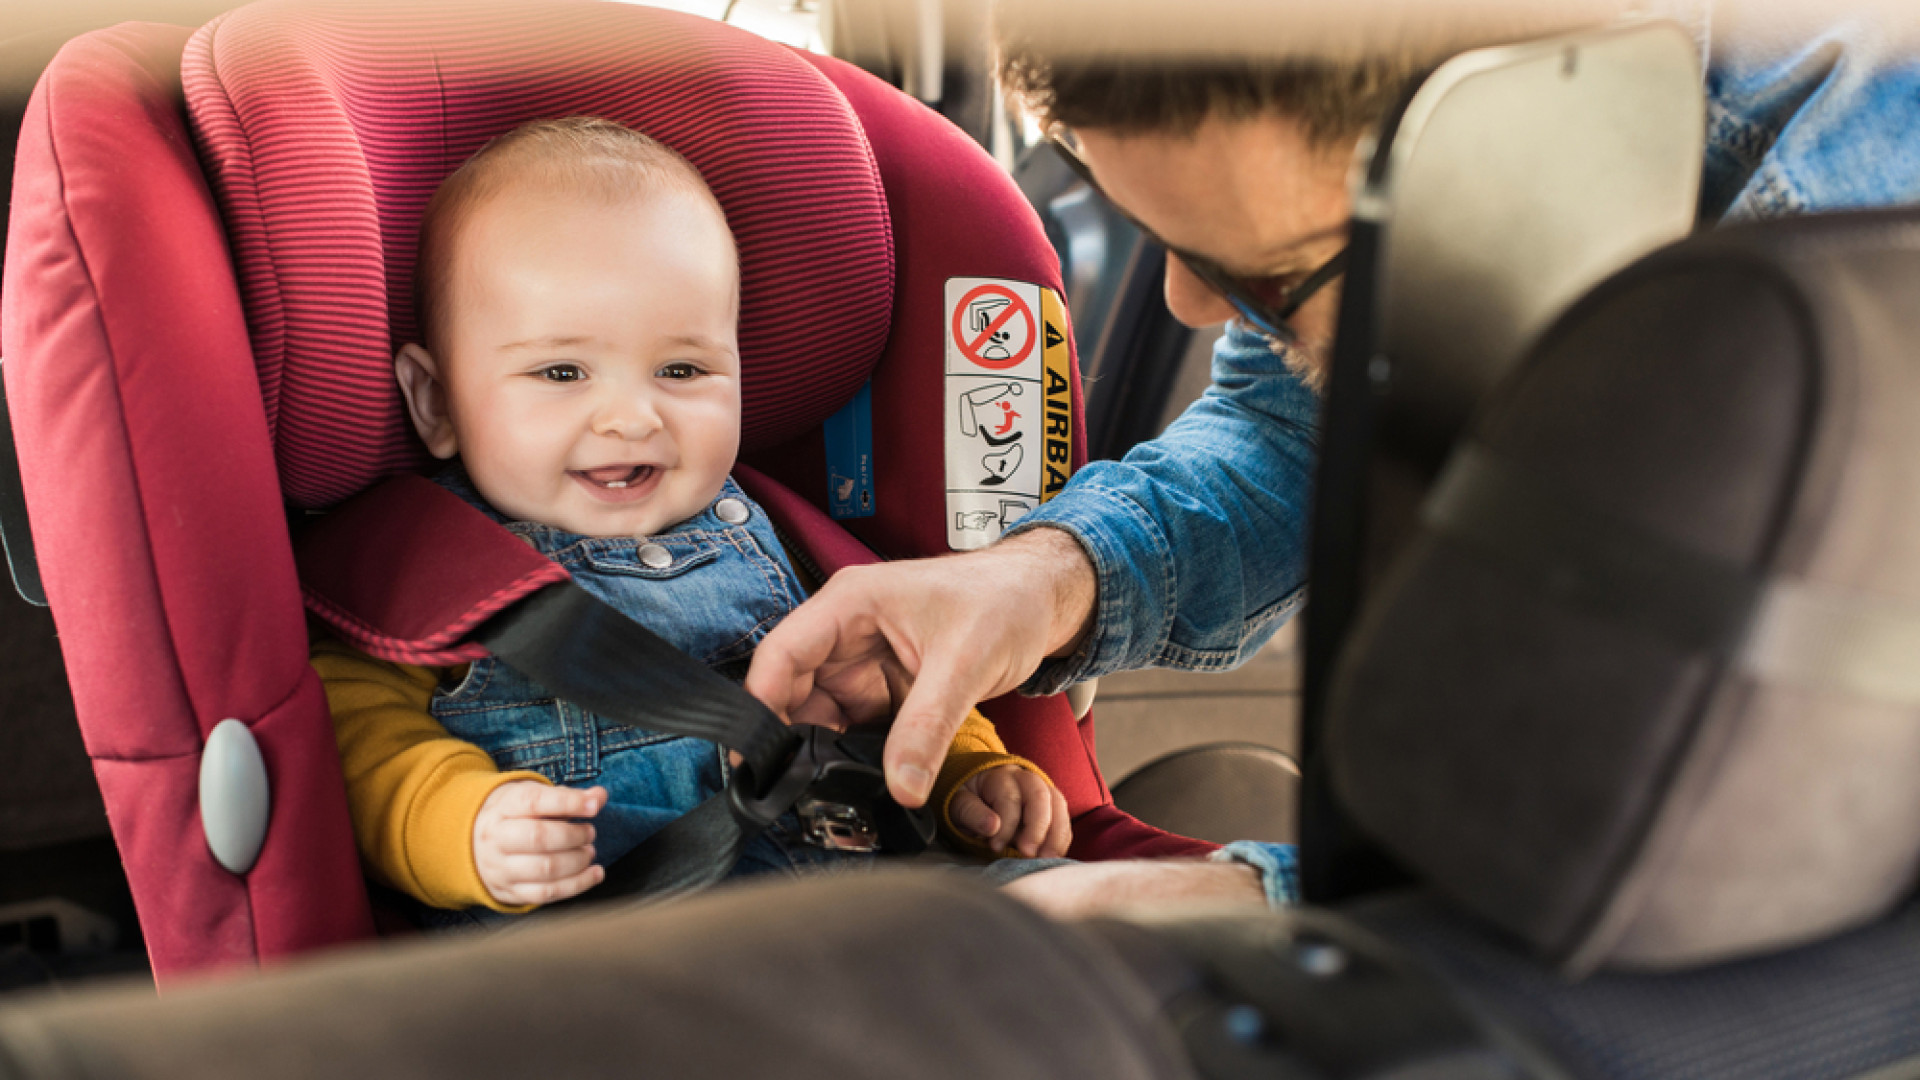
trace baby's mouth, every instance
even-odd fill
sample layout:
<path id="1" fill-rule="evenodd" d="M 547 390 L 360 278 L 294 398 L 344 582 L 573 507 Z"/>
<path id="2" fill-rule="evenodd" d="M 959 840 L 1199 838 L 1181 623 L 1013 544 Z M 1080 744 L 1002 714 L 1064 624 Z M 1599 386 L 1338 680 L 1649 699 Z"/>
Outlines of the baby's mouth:
<path id="1" fill-rule="evenodd" d="M 574 470 L 573 474 L 598 487 L 615 490 L 643 486 L 657 469 L 651 465 L 618 465 L 582 470 Z"/>

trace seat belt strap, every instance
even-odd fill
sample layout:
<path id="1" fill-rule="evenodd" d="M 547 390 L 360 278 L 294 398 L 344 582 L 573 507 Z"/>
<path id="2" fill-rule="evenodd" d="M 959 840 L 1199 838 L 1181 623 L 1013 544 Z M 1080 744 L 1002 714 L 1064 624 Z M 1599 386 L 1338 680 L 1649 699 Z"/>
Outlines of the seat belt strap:
<path id="1" fill-rule="evenodd" d="M 756 698 L 569 580 L 548 585 L 482 624 L 471 636 L 496 657 L 560 697 L 620 723 L 647 730 L 706 739 L 741 752 L 754 796 L 762 796 L 796 747 L 799 738 Z"/>

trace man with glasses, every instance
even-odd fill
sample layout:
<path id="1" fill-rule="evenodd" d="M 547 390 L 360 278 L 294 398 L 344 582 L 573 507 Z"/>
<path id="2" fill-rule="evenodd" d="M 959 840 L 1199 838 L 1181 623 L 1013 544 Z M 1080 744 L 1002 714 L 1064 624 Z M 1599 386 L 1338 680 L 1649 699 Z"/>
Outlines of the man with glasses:
<path id="1" fill-rule="evenodd" d="M 1247 659 L 1304 600 L 1306 515 L 1316 460 L 1317 386 L 1332 338 L 1349 211 L 1347 177 L 1358 143 L 1431 66 L 1471 45 L 1528 39 L 1596 20 L 1606 3 L 1501 14 L 1497 28 L 1435 21 L 1452 40 L 1340 57 L 1341 47 L 1278 58 L 1102 54 L 1045 31 L 1089 27 L 1080 5 L 1005 5 L 1000 11 L 1001 83 L 1038 115 L 1079 173 L 1169 250 L 1164 295 L 1173 315 L 1192 327 L 1229 323 L 1214 358 L 1212 388 L 1157 439 L 1137 446 L 1122 461 L 1093 463 L 992 547 L 964 555 L 850 570 L 838 576 L 761 644 L 746 686 L 792 720 L 858 722 L 884 713 L 891 688 L 909 686 L 886 751 L 889 785 L 904 804 L 923 800 L 952 732 L 971 704 L 1014 689 L 1043 694 L 1114 671 L 1153 666 L 1219 671 Z M 1709 144 L 1701 203 L 1702 221 L 1920 200 L 1920 70 L 1889 35 L 1858 21 L 1783 45 L 1755 32 L 1741 49 L 1708 40 L 1705 3 L 1687 15 L 1706 52 Z M 1141 876 L 1111 867 L 1068 900 L 1123 901 L 1132 881 L 1157 896 L 1249 891 L 1249 866 L 1194 864 Z M 1167 37 L 1194 39 L 1206 10 L 1128 9 L 1140 19 L 1162 18 Z M 1267 898 L 1284 899 L 1289 866 L 1237 849 L 1231 853 L 1263 870 Z M 1043 886 L 1054 871 L 1034 875 L 1016 891 Z M 1024 598 L 1011 613 L 1002 597 Z"/>

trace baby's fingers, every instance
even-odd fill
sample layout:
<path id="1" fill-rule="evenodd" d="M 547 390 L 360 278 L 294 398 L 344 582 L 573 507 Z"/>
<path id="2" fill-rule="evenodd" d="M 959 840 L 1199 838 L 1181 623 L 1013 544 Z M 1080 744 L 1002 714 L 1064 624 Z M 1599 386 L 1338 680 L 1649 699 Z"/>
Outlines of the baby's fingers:
<path id="1" fill-rule="evenodd" d="M 479 819 L 483 827 L 488 821 L 524 818 L 582 819 L 594 817 L 606 803 L 607 795 L 604 788 L 579 789 L 553 786 L 536 781 L 514 780 L 502 784 L 493 790 L 482 804 Z"/>
<path id="2" fill-rule="evenodd" d="M 948 807 L 949 820 L 961 830 L 981 839 L 993 837 L 1001 828 L 1001 818 L 995 811 L 971 791 L 963 788 L 954 793 Z"/>
<path id="3" fill-rule="evenodd" d="M 1054 791 L 1044 778 L 1021 768 L 1014 773 L 1015 783 L 1021 794 L 1023 811 L 1017 838 L 1014 845 L 1020 853 L 1029 858 L 1039 857 L 1048 836 L 1056 808 L 1053 799 Z"/>
<path id="4" fill-rule="evenodd" d="M 526 797 L 527 804 L 517 816 L 544 818 L 575 819 L 593 818 L 605 806 L 607 799 L 606 789 L 598 786 L 586 789 L 541 785 L 530 790 Z"/>
<path id="5" fill-rule="evenodd" d="M 1021 770 L 1004 766 L 982 774 L 977 779 L 977 791 L 998 817 L 999 825 L 987 842 L 994 853 L 1002 852 L 1014 841 L 1026 810 L 1024 796 L 1013 774 Z"/>
<path id="6" fill-rule="evenodd" d="M 596 832 L 593 826 L 569 820 L 532 817 L 511 817 L 500 822 L 494 833 L 494 842 L 499 851 L 510 856 L 558 853 L 586 847 L 596 839 Z"/>
<path id="7" fill-rule="evenodd" d="M 590 845 L 556 853 L 509 855 L 499 861 L 506 892 L 514 896 L 513 903 L 547 903 L 576 894 L 598 881 L 602 870 L 592 865 L 595 852 Z"/>
<path id="8" fill-rule="evenodd" d="M 558 880 L 520 883 L 502 890 L 506 895 L 495 894 L 505 903 L 515 905 L 533 904 L 546 905 L 573 897 L 600 883 L 604 878 L 604 869 L 596 865 L 588 865 L 577 873 Z"/>
<path id="9" fill-rule="evenodd" d="M 1051 789 L 1049 799 L 1053 811 L 1045 842 L 1040 847 L 1039 856 L 1045 858 L 1066 856 L 1072 837 L 1071 820 L 1064 795 L 1056 789 Z"/>

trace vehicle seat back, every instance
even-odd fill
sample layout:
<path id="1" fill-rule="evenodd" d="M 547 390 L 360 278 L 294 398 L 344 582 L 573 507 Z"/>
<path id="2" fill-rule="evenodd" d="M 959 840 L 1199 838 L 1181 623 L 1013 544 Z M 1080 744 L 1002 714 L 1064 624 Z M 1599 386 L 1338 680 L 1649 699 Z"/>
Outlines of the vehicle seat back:
<path id="1" fill-rule="evenodd" d="M 1702 170 L 1705 112 L 1698 43 L 1676 23 L 1651 21 L 1466 52 L 1440 65 L 1387 120 L 1356 160 L 1349 259 L 1328 383 L 1309 551 L 1314 600 L 1305 616 L 1302 708 L 1304 889 L 1321 902 L 1390 881 L 1395 871 L 1347 829 L 1327 791 L 1318 754 L 1332 672 L 1360 605 L 1413 533 L 1420 503 L 1477 405 L 1559 313 L 1602 278 L 1689 231 L 1694 219 Z"/>
<path id="2" fill-rule="evenodd" d="M 1565 315 L 1483 409 L 1424 506 L 1419 531 L 1357 623 L 1329 699 L 1328 752 L 1336 792 L 1363 830 L 1450 897 L 1579 973 L 1599 967 L 1677 967 L 1795 945 L 1879 918 L 1912 890 L 1920 862 L 1920 501 L 1920 353 L 1920 213 L 1893 211 L 1794 219 L 1706 234 L 1645 259 L 1600 286 Z"/>

